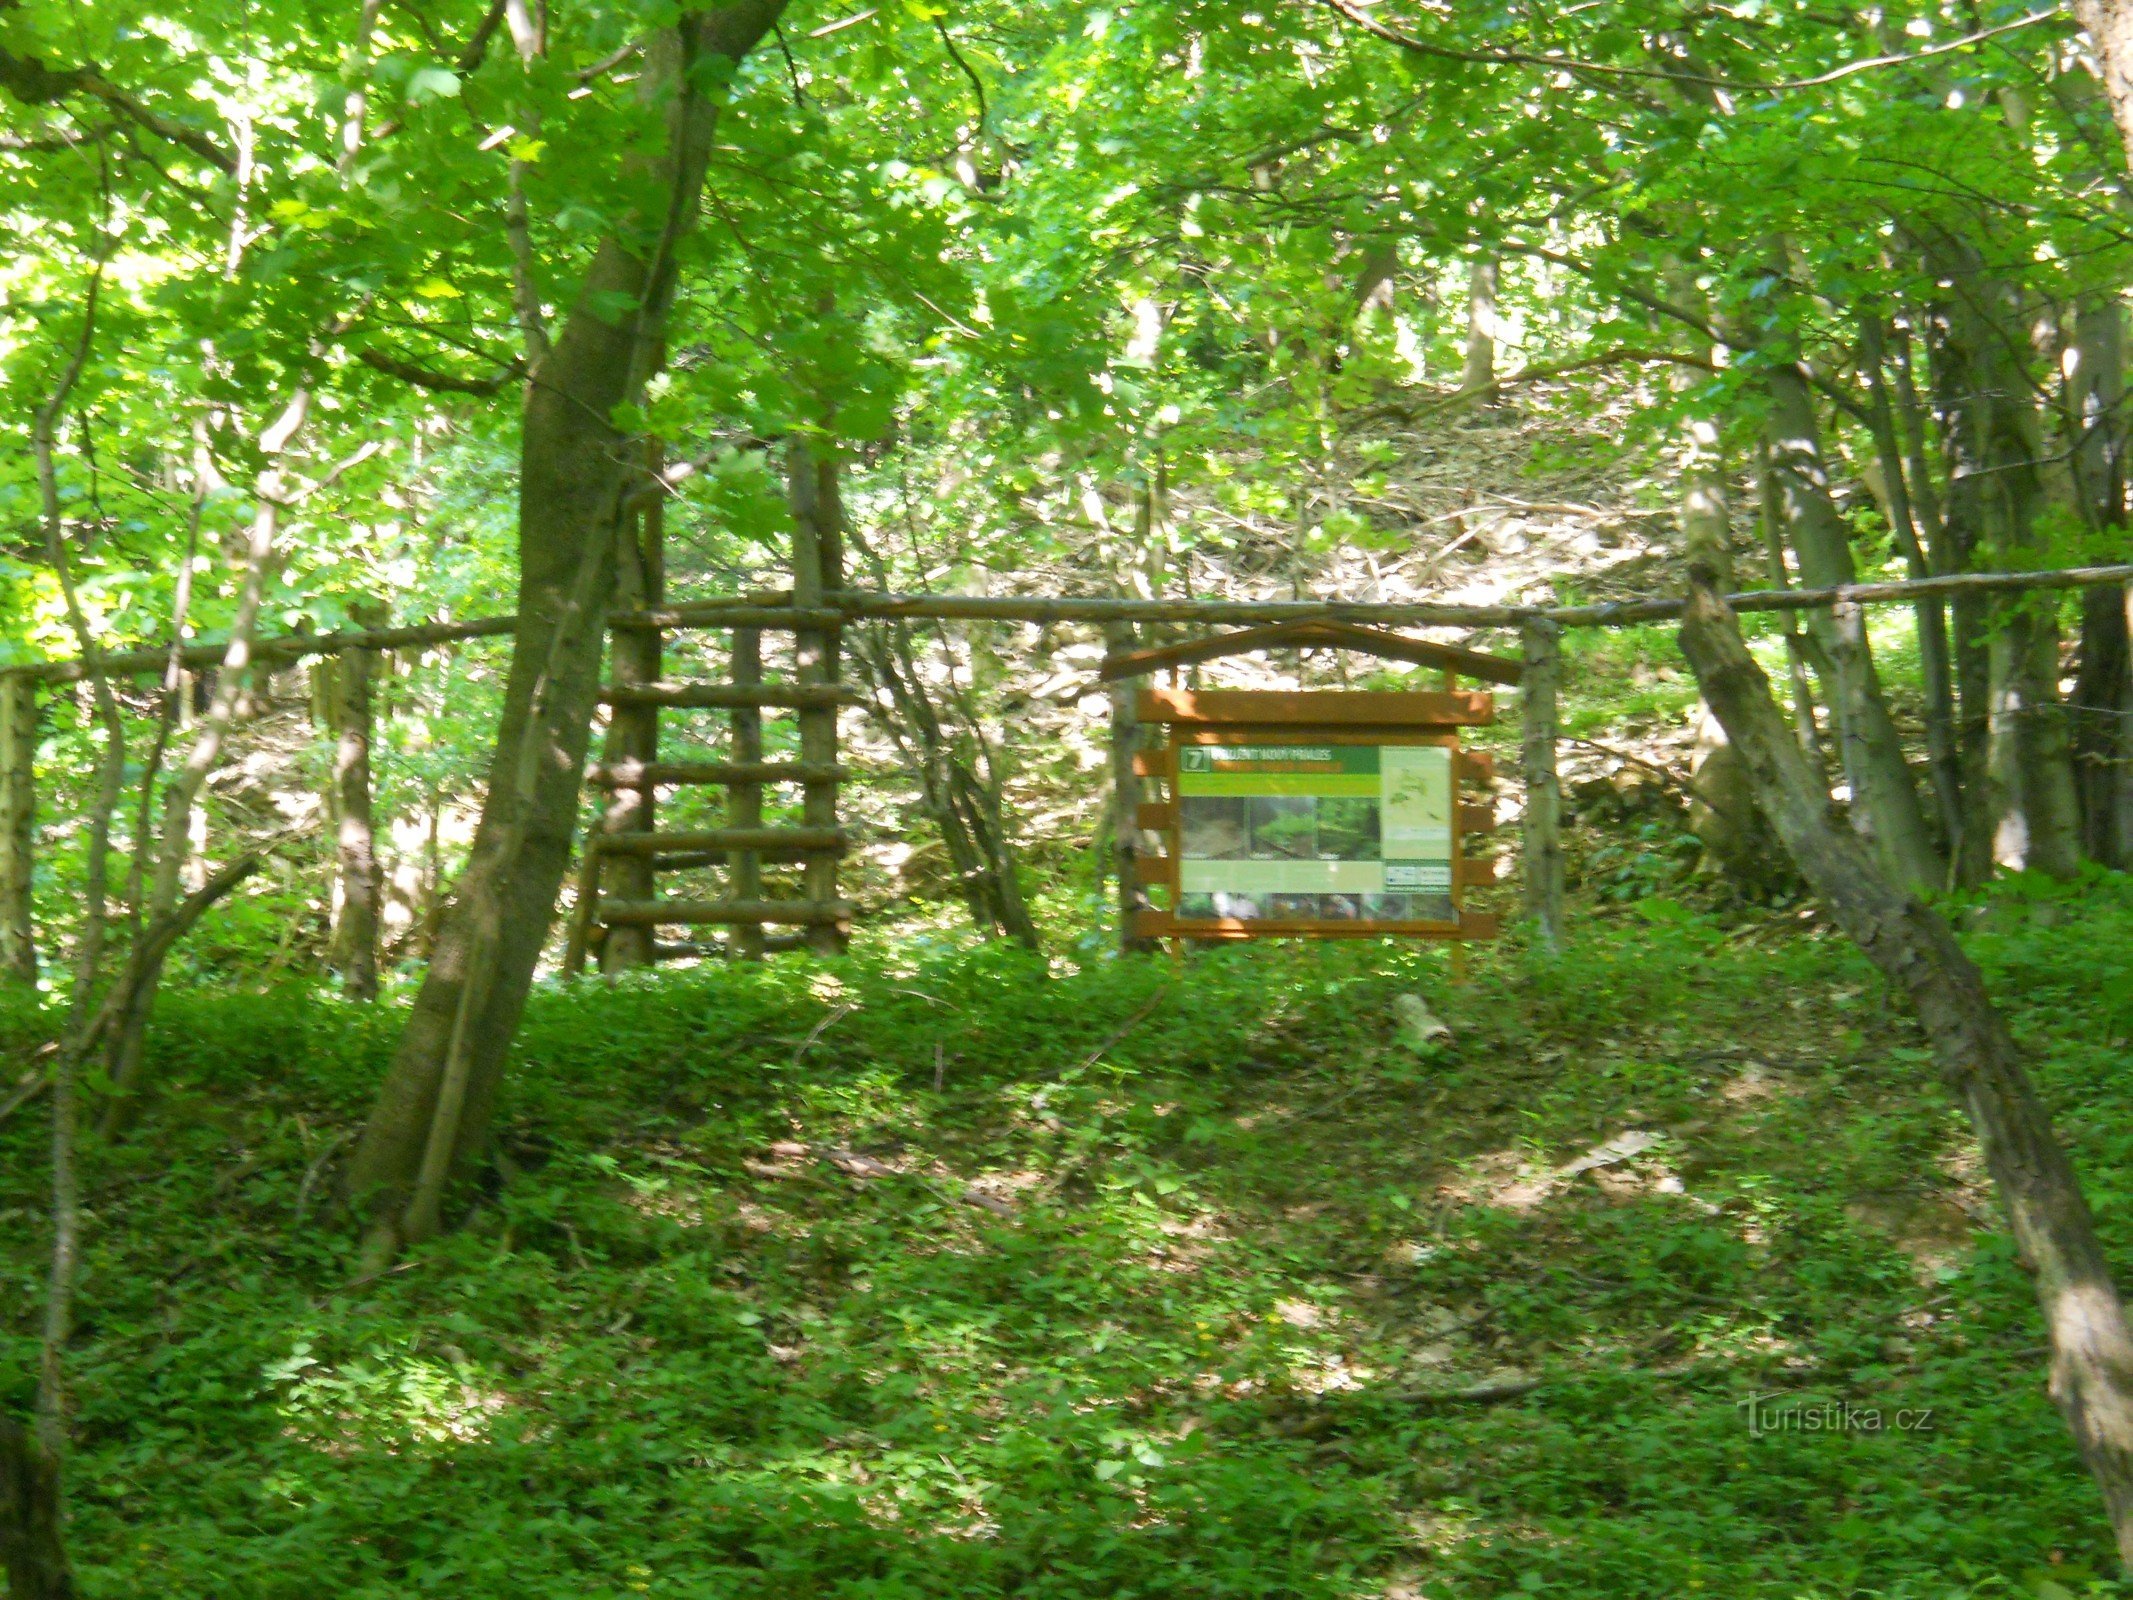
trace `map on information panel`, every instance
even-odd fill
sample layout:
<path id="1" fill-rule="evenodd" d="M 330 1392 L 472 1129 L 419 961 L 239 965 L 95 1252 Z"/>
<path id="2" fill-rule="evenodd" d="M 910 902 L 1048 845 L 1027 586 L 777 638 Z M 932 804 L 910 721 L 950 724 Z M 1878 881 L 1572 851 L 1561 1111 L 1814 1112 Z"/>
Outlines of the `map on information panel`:
<path id="1" fill-rule="evenodd" d="M 1239 742 L 1183 745 L 1178 749 L 1177 790 L 1181 836 L 1176 917 L 1319 921 L 1452 921 L 1458 916 L 1452 897 L 1452 750 L 1447 746 Z"/>

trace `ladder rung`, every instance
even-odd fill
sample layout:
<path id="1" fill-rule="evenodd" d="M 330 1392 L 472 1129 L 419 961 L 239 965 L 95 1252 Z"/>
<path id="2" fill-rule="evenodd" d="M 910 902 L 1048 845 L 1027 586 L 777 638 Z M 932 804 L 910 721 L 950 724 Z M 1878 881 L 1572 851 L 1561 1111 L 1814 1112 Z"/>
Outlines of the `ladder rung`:
<path id="1" fill-rule="evenodd" d="M 833 925 L 849 923 L 856 909 L 849 901 L 822 902 L 770 900 L 730 901 L 604 900 L 599 903 L 599 920 L 610 925 L 714 925 L 767 923 L 790 925 Z"/>
<path id="2" fill-rule="evenodd" d="M 803 827 L 726 828 L 684 832 L 633 832 L 591 835 L 592 840 L 603 853 L 631 855 L 732 851 L 765 851 L 786 850 L 841 853 L 849 847 L 849 836 L 839 828 Z"/>
<path id="3" fill-rule="evenodd" d="M 759 707 L 820 709 L 860 703 L 861 697 L 852 688 L 834 684 L 768 684 L 749 686 L 662 682 L 633 685 L 608 685 L 600 693 L 602 703 L 612 706 L 657 706 L 679 708 L 738 708 Z"/>
<path id="4" fill-rule="evenodd" d="M 588 770 L 588 782 L 597 788 L 628 789 L 662 785 L 712 785 L 844 782 L 855 776 L 852 769 L 836 765 L 785 762 L 691 763 L 623 763 L 594 766 Z"/>
<path id="5" fill-rule="evenodd" d="M 735 952 L 725 940 L 708 943 L 696 942 L 654 942 L 653 951 L 654 960 L 667 960 L 689 958 L 731 958 Z M 769 935 L 762 940 L 763 951 L 770 952 L 805 948 L 808 942 L 805 934 Z"/>

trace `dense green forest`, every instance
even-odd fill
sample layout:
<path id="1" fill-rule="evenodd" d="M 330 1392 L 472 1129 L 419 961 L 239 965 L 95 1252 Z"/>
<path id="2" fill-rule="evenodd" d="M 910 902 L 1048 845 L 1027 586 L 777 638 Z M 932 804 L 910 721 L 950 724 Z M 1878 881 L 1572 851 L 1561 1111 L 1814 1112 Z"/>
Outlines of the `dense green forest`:
<path id="1" fill-rule="evenodd" d="M 2077 1597 L 2133 1583 L 2133 870 L 2133 670 L 2125 304 L 2133 279 L 2133 0 L 1570 0 L 792 4 L 784 0 L 0 0 L 0 1594 L 69 1596 L 1310 1597 Z"/>

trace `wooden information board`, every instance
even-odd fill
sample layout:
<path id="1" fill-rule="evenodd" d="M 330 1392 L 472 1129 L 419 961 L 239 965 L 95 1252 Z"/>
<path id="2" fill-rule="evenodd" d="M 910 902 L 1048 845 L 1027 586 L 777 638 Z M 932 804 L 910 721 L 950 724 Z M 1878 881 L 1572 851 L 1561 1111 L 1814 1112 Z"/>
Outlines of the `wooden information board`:
<path id="1" fill-rule="evenodd" d="M 1461 804 L 1461 783 L 1486 780 L 1489 763 L 1459 750 L 1457 729 L 1493 720 L 1493 700 L 1484 692 L 1194 691 L 1157 689 L 1139 696 L 1139 720 L 1166 728 L 1167 743 L 1142 753 L 1140 771 L 1164 784 L 1169 798 L 1141 806 L 1140 825 L 1163 835 L 1167 853 L 1140 861 L 1142 883 L 1168 889 L 1168 906 L 1136 914 L 1134 933 L 1143 938 L 1353 937 L 1395 935 L 1445 939 L 1493 938 L 1496 921 L 1461 908 L 1465 888 L 1494 881 L 1494 862 L 1468 858 L 1465 844 L 1493 826 L 1489 807 Z"/>

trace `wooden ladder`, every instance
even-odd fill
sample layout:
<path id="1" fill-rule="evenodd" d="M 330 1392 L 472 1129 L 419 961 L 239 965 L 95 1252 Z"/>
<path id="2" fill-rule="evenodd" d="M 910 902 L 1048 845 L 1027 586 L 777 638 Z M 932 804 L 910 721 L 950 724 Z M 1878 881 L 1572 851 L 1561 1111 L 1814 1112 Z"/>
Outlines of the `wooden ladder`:
<path id="1" fill-rule="evenodd" d="M 611 714 L 601 761 L 588 770 L 588 784 L 612 795 L 583 849 L 565 959 L 566 972 L 580 973 L 593 958 L 608 973 L 676 957 L 713 954 L 752 958 L 782 947 L 839 953 L 848 940 L 854 907 L 839 894 L 839 864 L 851 841 L 839 821 L 839 787 L 851 774 L 839 764 L 839 710 L 860 698 L 842 680 L 839 629 L 797 621 L 768 628 L 793 634 L 792 671 L 787 681 L 765 680 L 762 626 L 732 627 L 728 682 L 671 681 L 662 676 L 664 633 L 656 623 L 632 623 L 611 628 L 609 681 L 600 695 Z M 842 582 L 842 520 L 835 466 L 796 441 L 787 448 L 788 486 L 795 525 L 791 608 L 819 619 L 823 593 Z M 639 520 L 620 555 L 617 610 L 655 617 L 665 598 L 660 516 L 656 504 Z M 730 713 L 723 760 L 664 763 L 658 758 L 662 712 L 709 709 Z M 692 784 L 726 789 L 726 826 L 664 833 L 656 828 L 657 791 Z M 661 898 L 655 886 L 658 872 L 723 867 L 726 892 L 716 899 Z M 796 725 L 797 760 L 765 760 L 765 715 L 789 714 Z M 765 824 L 765 789 L 783 784 L 798 787 L 801 808 L 798 823 Z M 796 866 L 801 870 L 797 896 L 767 898 L 763 869 Z M 727 929 L 723 940 L 661 943 L 660 928 Z M 769 934 L 768 927 L 797 928 L 797 933 Z"/>

